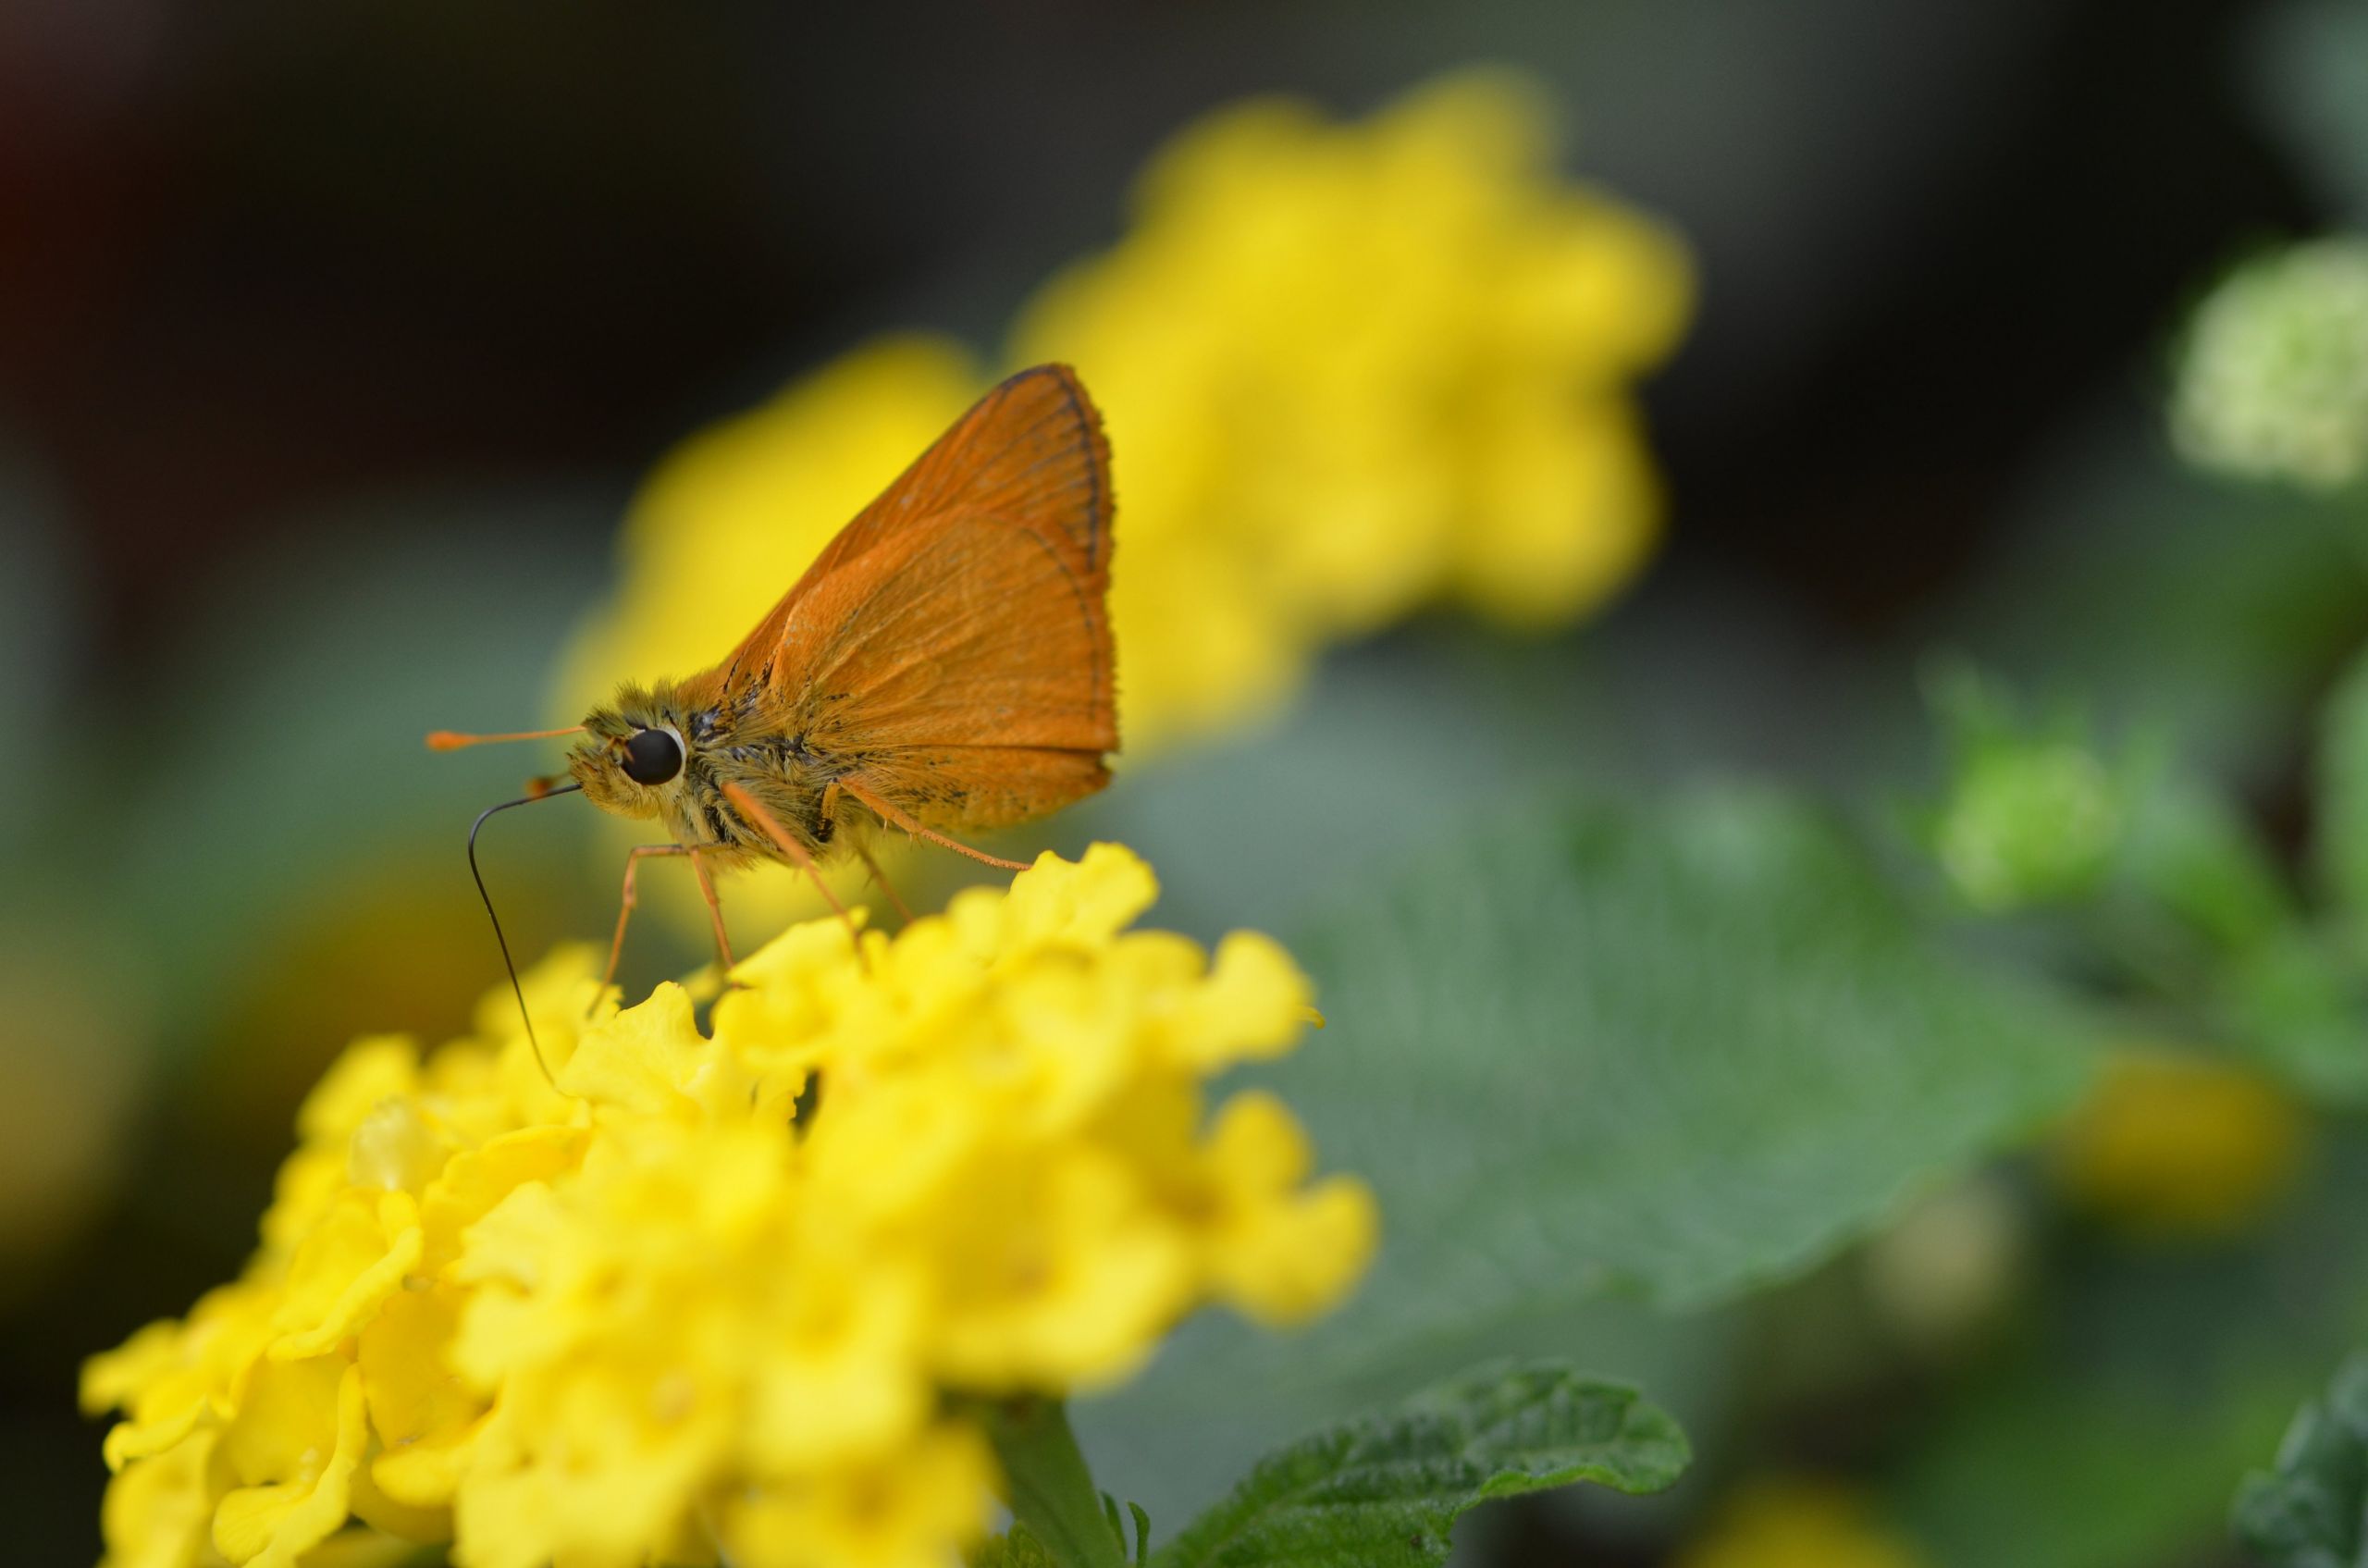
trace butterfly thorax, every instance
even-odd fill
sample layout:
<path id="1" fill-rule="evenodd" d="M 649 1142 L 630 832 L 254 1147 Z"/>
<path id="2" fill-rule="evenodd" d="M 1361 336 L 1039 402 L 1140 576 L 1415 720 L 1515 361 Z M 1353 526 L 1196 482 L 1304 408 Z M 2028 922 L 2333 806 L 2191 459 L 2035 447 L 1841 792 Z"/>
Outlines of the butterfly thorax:
<path id="1" fill-rule="evenodd" d="M 724 785 L 734 783 L 755 797 L 774 820 L 818 856 L 831 846 L 842 825 L 823 813 L 830 784 L 848 771 L 848 763 L 810 747 L 762 686 L 750 682 L 731 692 L 713 673 L 686 681 L 624 685 L 611 705 L 593 710 L 585 720 L 586 739 L 569 754 L 569 771 L 595 806 L 625 817 L 659 820 L 678 845 L 713 850 L 726 862 L 784 858 L 769 835 L 727 799 Z M 631 771 L 635 738 L 653 731 L 671 736 L 680 749 L 680 769 L 660 783 L 639 783 Z M 643 742 L 644 749 L 667 750 L 662 742 Z"/>

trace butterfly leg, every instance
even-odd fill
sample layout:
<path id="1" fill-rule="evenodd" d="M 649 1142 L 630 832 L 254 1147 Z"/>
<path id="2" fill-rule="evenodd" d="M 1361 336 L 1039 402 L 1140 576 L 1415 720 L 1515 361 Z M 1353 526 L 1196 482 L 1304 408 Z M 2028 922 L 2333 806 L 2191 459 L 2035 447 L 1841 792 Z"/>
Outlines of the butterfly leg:
<path id="1" fill-rule="evenodd" d="M 772 841 L 791 862 L 806 873 L 846 927 L 860 955 L 859 931 L 848 909 L 826 883 L 811 854 L 778 820 L 741 784 L 726 781 L 721 787 L 729 801 Z"/>
<path id="2" fill-rule="evenodd" d="M 855 846 L 858 854 L 867 867 L 872 880 L 894 908 L 903 923 L 909 925 L 916 917 L 890 883 L 869 846 L 857 840 Z"/>
<path id="3" fill-rule="evenodd" d="M 712 878 L 705 860 L 697 849 L 688 851 L 692 867 L 709 916 L 723 976 L 727 982 L 736 963 L 730 943 Z"/>
<path id="4" fill-rule="evenodd" d="M 847 775 L 834 784 L 888 824 L 990 866 L 1016 871 L 1030 869 L 1028 863 L 997 858 L 961 843 L 923 825 L 879 794 L 862 784 L 857 775 Z"/>
<path id="5" fill-rule="evenodd" d="M 598 995 L 605 994 L 614 981 L 621 960 L 623 945 L 632 914 L 637 906 L 637 868 L 644 857 L 684 857 L 689 858 L 709 912 L 720 959 L 727 975 L 734 963 L 710 874 L 695 848 L 675 844 L 636 846 L 627 854 L 618 919 Z"/>
<path id="6" fill-rule="evenodd" d="M 610 952 L 594 1004 L 597 1009 L 598 995 L 604 995 L 612 984 L 621 961 L 623 945 L 631 916 L 637 905 L 637 870 L 640 860 L 646 857 L 684 856 L 690 853 L 686 847 L 676 844 L 638 846 L 629 851 L 626 857 L 621 896 L 621 903 Z"/>
<path id="7" fill-rule="evenodd" d="M 862 839 L 850 834 L 850 841 L 867 867 L 872 880 L 894 908 L 904 924 L 910 924 L 916 917 L 885 876 L 883 870 Z M 842 790 L 839 782 L 833 781 L 825 786 L 818 811 L 821 826 L 818 831 L 825 833 L 836 824 L 836 808 Z"/>

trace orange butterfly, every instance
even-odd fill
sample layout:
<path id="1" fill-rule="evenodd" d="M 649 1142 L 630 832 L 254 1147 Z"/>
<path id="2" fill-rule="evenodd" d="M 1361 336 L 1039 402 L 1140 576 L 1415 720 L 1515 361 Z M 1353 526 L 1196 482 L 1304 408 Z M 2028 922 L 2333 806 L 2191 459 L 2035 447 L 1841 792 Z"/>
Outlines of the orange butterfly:
<path id="1" fill-rule="evenodd" d="M 631 850 L 605 986 L 617 969 L 641 858 L 666 854 L 691 858 L 727 969 L 733 961 L 709 869 L 770 858 L 805 870 L 844 918 L 845 911 L 820 877 L 817 860 L 848 845 L 878 873 L 863 833 L 891 826 L 1003 869 L 1024 870 L 947 836 L 1027 821 L 1098 790 L 1109 779 L 1104 757 L 1118 748 L 1106 599 L 1113 507 L 1108 451 L 1096 411 L 1071 368 L 1049 364 L 1018 373 L 992 390 L 834 538 L 765 618 L 715 667 L 686 679 L 629 685 L 574 729 L 504 735 L 430 735 L 435 748 L 583 733 L 567 760 L 573 784 L 538 788 L 528 799 L 578 789 L 604 810 L 662 821 L 673 842 Z"/>

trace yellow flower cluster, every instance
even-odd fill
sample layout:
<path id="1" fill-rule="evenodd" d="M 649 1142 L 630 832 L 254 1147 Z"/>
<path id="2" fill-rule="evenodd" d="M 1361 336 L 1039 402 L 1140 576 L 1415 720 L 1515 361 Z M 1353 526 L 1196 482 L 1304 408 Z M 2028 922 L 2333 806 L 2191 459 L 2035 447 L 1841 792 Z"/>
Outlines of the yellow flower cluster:
<path id="1" fill-rule="evenodd" d="M 2307 1117 L 2293 1100 L 2261 1075 L 2239 1065 L 2194 1054 L 2151 1047 L 2125 1049 L 2111 1059 L 2091 1095 L 2062 1130 L 2055 1147 L 2054 1170 L 2060 1185 L 2075 1204 L 2138 1236 L 2164 1241 L 2209 1241 L 2240 1234 L 2272 1213 L 2297 1183 L 2308 1151 L 2311 1130 Z"/>
<path id="2" fill-rule="evenodd" d="M 126 1412 L 105 1445 L 115 1474 L 102 1518 L 112 1568 L 311 1562 L 381 1537 L 452 1541 L 467 1568 L 628 1568 L 644 1562 L 936 1566 L 985 1525 L 994 1469 L 982 1436 L 946 1395 L 1064 1391 L 1123 1377 L 1184 1313 L 1212 1299 L 1276 1323 L 1322 1311 L 1360 1275 L 1375 1237 L 1370 1196 L 1346 1178 L 1310 1183 L 1307 1142 L 1278 1102 L 1246 1091 L 1204 1117 L 1202 1080 L 1235 1062 L 1289 1050 L 1309 1016 L 1306 982 L 1274 943 L 1238 932 L 1209 956 L 1179 936 L 1126 930 L 1156 892 L 1149 869 L 1123 848 L 1099 845 L 1074 865 L 1045 856 L 1005 892 L 976 888 L 891 939 L 825 920 L 795 928 L 739 967 L 702 1034 L 688 993 L 670 983 L 630 1009 L 595 994 L 589 954 L 554 957 L 526 989 L 551 1078 L 498 995 L 479 1017 L 480 1034 L 422 1056 L 399 1037 L 356 1043 L 311 1096 L 246 1275 L 86 1367 L 85 1402 Z"/>
<path id="3" fill-rule="evenodd" d="M 1314 649 L 1335 637 L 1367 633 L 1433 599 L 1457 596 L 1515 625 L 1549 626 L 1594 606 L 1640 565 L 1657 524 L 1658 493 L 1630 395 L 1631 382 L 1671 352 L 1688 312 L 1688 267 L 1674 240 L 1627 210 L 1554 179 L 1546 115 L 1515 79 L 1469 74 L 1422 90 L 1363 125 L 1339 127 L 1289 101 L 1243 105 L 1187 131 L 1144 174 L 1133 228 L 1117 248 L 1055 278 L 1022 315 L 1014 358 L 1073 362 L 1105 409 L 1118 473 L 1122 537 L 1112 592 L 1130 741 L 1219 723 L 1288 688 Z"/>
<path id="4" fill-rule="evenodd" d="M 1596 605 L 1638 568 L 1655 530 L 1659 500 L 1630 387 L 1672 348 L 1689 311 L 1689 269 L 1678 243 L 1650 221 L 1553 175 L 1545 114 L 1517 80 L 1472 74 L 1428 87 L 1362 125 L 1333 125 L 1296 104 L 1258 102 L 1220 112 L 1180 136 L 1143 175 L 1134 227 L 1116 249 L 1057 276 L 1022 313 L 1011 362 L 1070 361 L 1104 411 L 1113 447 L 1119 515 L 1112 591 L 1124 732 L 1130 751 L 1232 721 L 1287 692 L 1323 643 L 1371 631 L 1429 601 L 1457 597 L 1523 627 L 1556 624 Z M 863 347 L 754 412 L 690 440 L 656 472 L 626 522 L 620 594 L 580 641 L 562 684 L 570 716 L 622 679 L 687 673 L 713 661 L 802 571 L 828 538 L 963 409 L 987 379 L 956 346 L 907 337 Z"/>

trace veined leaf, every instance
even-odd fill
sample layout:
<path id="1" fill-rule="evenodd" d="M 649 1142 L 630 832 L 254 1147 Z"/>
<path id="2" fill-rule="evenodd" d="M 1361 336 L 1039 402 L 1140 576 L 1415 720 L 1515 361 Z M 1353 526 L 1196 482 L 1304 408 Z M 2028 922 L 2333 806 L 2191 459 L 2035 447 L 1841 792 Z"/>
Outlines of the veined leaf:
<path id="1" fill-rule="evenodd" d="M 1456 1519 L 1486 1500 L 1585 1481 L 1635 1493 L 1671 1485 L 1691 1456 L 1674 1422 L 1627 1387 L 1593 1380 L 1556 1365 L 1534 1365 L 1480 1374 L 1418 1397 L 1397 1413 L 1338 1425 L 1264 1459 L 1234 1492 L 1153 1557 L 1153 1568 L 1409 1568 L 1446 1562 Z"/>
<path id="2" fill-rule="evenodd" d="M 1155 1520 L 1185 1515 L 1215 1490 L 1204 1459 L 1402 1394 L 1453 1368 L 1503 1354 L 1601 1353 L 1573 1337 L 1584 1303 L 1611 1294 L 1696 1309 L 1807 1269 L 1883 1222 L 1908 1199 L 2029 1134 L 2068 1105 L 2089 1077 L 2087 1032 L 2062 1004 L 1950 952 L 1897 897 L 1850 835 L 1822 813 L 1774 795 L 1728 793 L 1651 806 L 1571 806 L 1498 819 L 1457 848 L 1393 870 L 1297 949 L 1309 960 L 1330 1027 L 1260 1074 L 1305 1120 L 1326 1164 L 1370 1180 L 1381 1202 L 1383 1250 L 1359 1296 L 1333 1318 L 1286 1340 L 1219 1319 L 1193 1324 L 1140 1384 L 1077 1412 L 1092 1452 L 1116 1458 L 1104 1482 L 1150 1504 Z"/>
<path id="3" fill-rule="evenodd" d="M 1388 1318 L 1446 1328 L 1481 1311 L 1624 1289 L 1678 1306 L 1704 1305 L 1810 1266 L 1893 1211 L 1905 1196 L 2037 1127 L 2087 1081 L 2086 1037 L 2067 1011 L 2010 980 L 1956 960 L 1930 937 L 1841 828 L 1815 810 L 1774 796 L 1721 794 L 1655 808 L 1581 807 L 1497 824 L 1454 860 L 1437 860 L 1375 895 L 1306 945 L 1333 1027 L 1272 1074 L 1288 1101 L 1303 1111 L 1326 1161 L 1375 1181 L 1388 1233 L 1381 1269 L 1352 1315 L 1375 1329 Z"/>

